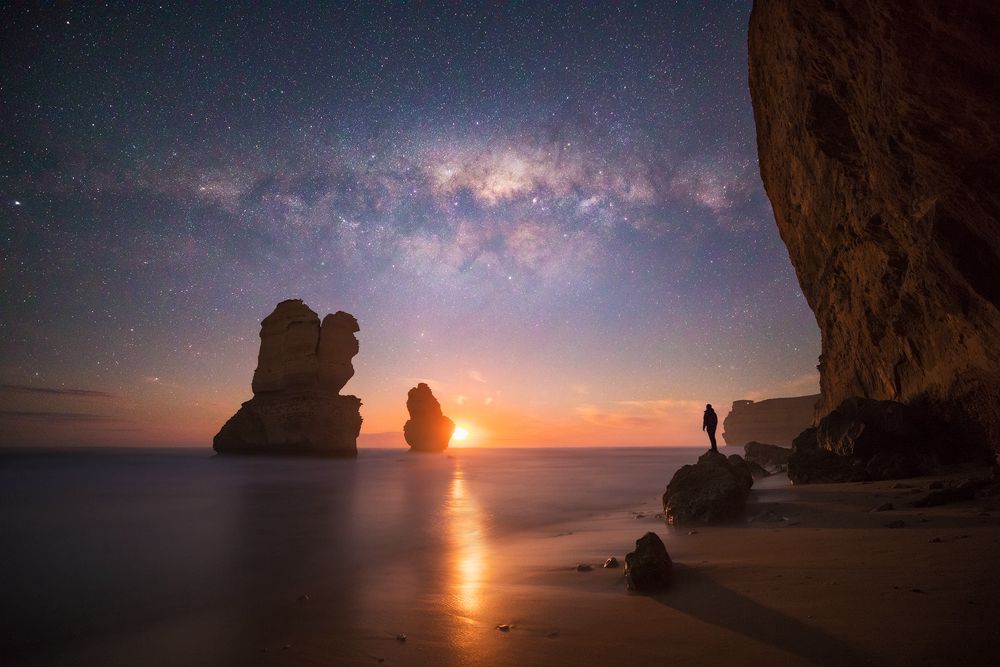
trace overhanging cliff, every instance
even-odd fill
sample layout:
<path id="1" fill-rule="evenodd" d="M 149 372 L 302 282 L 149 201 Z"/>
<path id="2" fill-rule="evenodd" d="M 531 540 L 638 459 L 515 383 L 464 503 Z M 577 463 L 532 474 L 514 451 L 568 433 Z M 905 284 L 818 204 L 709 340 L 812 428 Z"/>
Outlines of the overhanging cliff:
<path id="1" fill-rule="evenodd" d="M 749 30 L 749 80 L 756 122 L 760 171 L 780 232 L 822 334 L 820 417 L 851 396 L 894 400 L 919 405 L 951 422 L 967 443 L 1000 445 L 1000 66 L 1000 4 L 989 0 L 917 3 L 870 0 L 756 0 Z"/>

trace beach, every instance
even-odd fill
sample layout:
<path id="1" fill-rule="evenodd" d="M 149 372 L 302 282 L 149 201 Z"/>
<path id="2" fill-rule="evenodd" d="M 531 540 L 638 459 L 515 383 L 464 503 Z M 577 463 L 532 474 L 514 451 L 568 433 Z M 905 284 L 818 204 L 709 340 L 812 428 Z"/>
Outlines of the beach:
<path id="1" fill-rule="evenodd" d="M 198 453 L 101 455 L 88 467 L 39 455 L 3 458 L 0 525 L 11 539 L 5 551 L 2 654 L 5 664 L 435 664 L 439 665 L 588 664 L 995 664 L 1000 657 L 994 622 L 1000 611 L 1000 513 L 983 500 L 919 509 L 910 505 L 925 492 L 932 478 L 859 484 L 792 486 L 780 475 L 756 483 L 746 515 L 761 519 L 724 526 L 665 526 L 658 498 L 675 468 L 700 453 L 699 449 L 610 450 L 453 450 L 445 455 L 420 456 L 398 451 L 363 452 L 357 461 L 218 459 Z M 653 596 L 626 593 L 622 570 L 601 567 L 607 557 L 623 558 L 646 530 L 660 535 L 675 563 L 673 585 Z M 894 510 L 871 511 L 888 502 Z"/>

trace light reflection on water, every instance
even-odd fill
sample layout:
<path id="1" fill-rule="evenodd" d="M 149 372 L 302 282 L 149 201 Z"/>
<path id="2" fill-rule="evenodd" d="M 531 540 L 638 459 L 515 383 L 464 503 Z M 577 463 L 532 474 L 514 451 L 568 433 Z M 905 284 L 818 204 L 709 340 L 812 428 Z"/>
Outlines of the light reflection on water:
<path id="1" fill-rule="evenodd" d="M 457 463 L 452 476 L 447 507 L 448 530 L 451 553 L 451 575 L 449 579 L 449 598 L 453 607 L 465 615 L 472 615 L 480 609 L 483 578 L 488 564 L 488 550 L 480 518 L 480 511 L 475 499 L 467 490 L 461 463 Z"/>

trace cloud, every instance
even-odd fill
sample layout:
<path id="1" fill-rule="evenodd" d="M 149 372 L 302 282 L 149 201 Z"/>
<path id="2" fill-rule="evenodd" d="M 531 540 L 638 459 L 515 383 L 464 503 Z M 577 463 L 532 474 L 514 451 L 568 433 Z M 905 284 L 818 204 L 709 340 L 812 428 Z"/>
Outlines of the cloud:
<path id="1" fill-rule="evenodd" d="M 468 372 L 469 378 L 477 382 L 482 383 L 488 383 L 481 372 L 473 369 Z"/>
<path id="2" fill-rule="evenodd" d="M 26 385 L 6 384 L 0 384 L 0 390 L 16 392 L 64 396 L 77 397 L 104 398 L 114 398 L 113 394 L 104 391 L 83 389 L 52 387 L 43 387 Z"/>
<path id="3" fill-rule="evenodd" d="M 672 428 L 676 426 L 696 423 L 700 418 L 703 404 L 697 401 L 689 400 L 659 399 L 661 400 L 617 401 L 605 406 L 590 404 L 583 404 L 576 407 L 575 412 L 586 422 L 603 427 L 621 429 L 630 429 L 655 427 Z"/>
<path id="4" fill-rule="evenodd" d="M 44 411 L 22 411 L 0 410 L 0 416 L 17 420 L 40 420 L 52 423 L 102 423 L 128 421 L 108 415 L 84 413 Z"/>
<path id="5" fill-rule="evenodd" d="M 819 383 L 820 379 L 818 371 L 812 371 L 785 380 L 758 391 L 750 392 L 746 395 L 746 399 L 757 401 L 773 398 L 799 396 L 819 393 Z"/>

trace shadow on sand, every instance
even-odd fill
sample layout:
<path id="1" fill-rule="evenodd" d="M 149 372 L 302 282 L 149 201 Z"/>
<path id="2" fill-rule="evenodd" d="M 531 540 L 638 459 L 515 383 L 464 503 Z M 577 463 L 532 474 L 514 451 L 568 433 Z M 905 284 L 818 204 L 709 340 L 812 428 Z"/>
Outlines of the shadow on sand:
<path id="1" fill-rule="evenodd" d="M 872 661 L 858 650 L 838 639 L 785 614 L 766 607 L 717 583 L 695 568 L 674 563 L 674 583 L 666 592 L 652 597 L 663 605 L 703 621 L 773 646 L 819 665 L 831 666 L 868 664 Z"/>

